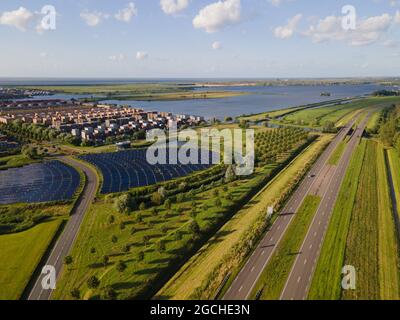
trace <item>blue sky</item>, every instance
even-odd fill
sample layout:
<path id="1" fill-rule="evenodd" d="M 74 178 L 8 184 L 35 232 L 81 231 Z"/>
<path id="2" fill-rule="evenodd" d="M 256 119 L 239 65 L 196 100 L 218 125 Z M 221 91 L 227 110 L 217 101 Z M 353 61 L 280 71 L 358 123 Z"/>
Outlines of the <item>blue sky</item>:
<path id="1" fill-rule="evenodd" d="M 0 5 L 0 77 L 129 77 L 133 78 L 178 77 L 338 77 L 361 76 L 399 76 L 400 64 L 400 0 L 334 0 L 328 1 L 306 0 L 126 0 L 28 0 L 1 0 Z M 41 20 L 40 10 L 45 5 L 53 5 L 57 11 L 56 30 L 38 32 L 37 26 Z M 343 5 L 353 5 L 357 12 L 356 30 L 346 31 L 341 28 Z"/>

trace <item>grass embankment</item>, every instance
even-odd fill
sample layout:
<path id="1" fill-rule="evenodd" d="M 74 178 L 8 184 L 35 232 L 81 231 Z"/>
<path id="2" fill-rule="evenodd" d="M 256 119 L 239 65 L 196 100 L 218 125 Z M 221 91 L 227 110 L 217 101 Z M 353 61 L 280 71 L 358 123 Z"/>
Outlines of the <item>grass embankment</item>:
<path id="1" fill-rule="evenodd" d="M 331 156 L 328 162 L 328 164 L 332 165 L 336 165 L 338 164 L 347 145 L 345 141 L 341 141 Z"/>
<path id="2" fill-rule="evenodd" d="M 38 225 L 26 231 L 18 233 L 0 236 L 0 300 L 15 300 L 20 298 L 30 278 L 59 228 L 62 222 L 62 218 L 56 218 Z"/>
<path id="3" fill-rule="evenodd" d="M 223 260 L 230 256 L 252 226 L 261 218 L 265 216 L 266 207 L 275 203 L 298 177 L 301 172 L 312 162 L 315 155 L 320 153 L 321 151 L 331 139 L 331 136 L 323 136 L 301 154 L 286 168 L 280 173 L 257 195 L 241 210 L 218 231 L 216 235 L 207 242 L 175 275 L 157 294 L 157 298 L 170 299 L 188 299 L 195 293 L 196 289 L 203 285 L 212 274 L 212 272 L 218 268 Z M 238 267 L 241 262 L 239 259 L 233 267 Z"/>
<path id="4" fill-rule="evenodd" d="M 268 264 L 262 273 L 259 280 L 252 293 L 251 297 L 255 298 L 256 294 L 262 289 L 262 293 L 260 299 L 265 300 L 278 300 L 291 270 L 292 266 L 301 247 L 303 239 L 306 235 L 313 217 L 316 212 L 321 200 L 320 196 L 313 196 L 309 195 L 305 199 L 303 203 L 289 227 L 277 249 L 271 258 Z"/>
<path id="5" fill-rule="evenodd" d="M 395 149 L 391 149 L 387 151 L 388 153 L 388 158 L 390 166 L 390 169 L 392 173 L 392 177 L 395 190 L 396 199 L 397 203 L 397 210 L 400 210 L 400 159 L 400 155 Z M 400 215 L 399 218 L 400 220 Z"/>
<path id="6" fill-rule="evenodd" d="M 381 145 L 369 140 L 367 142 L 363 141 L 353 157 L 339 195 L 322 249 L 310 291 L 309 299 L 399 299 L 399 287 L 398 252 L 396 236 L 383 149 Z M 357 272 L 357 279 L 356 290 L 341 290 L 341 270 L 344 265 L 351 265 L 355 267 Z"/>

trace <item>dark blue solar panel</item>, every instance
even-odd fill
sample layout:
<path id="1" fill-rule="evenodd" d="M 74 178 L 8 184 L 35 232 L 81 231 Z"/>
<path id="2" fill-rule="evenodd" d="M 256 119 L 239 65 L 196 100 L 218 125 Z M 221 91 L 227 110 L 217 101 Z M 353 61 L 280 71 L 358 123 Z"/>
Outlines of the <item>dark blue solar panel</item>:
<path id="1" fill-rule="evenodd" d="M 103 176 L 103 184 L 101 193 L 105 194 L 126 191 L 132 188 L 150 185 L 188 175 L 196 171 L 207 169 L 211 165 L 203 164 L 163 164 L 151 165 L 146 161 L 146 149 L 139 149 L 137 150 L 130 150 L 113 153 L 96 154 L 92 154 L 81 156 L 80 158 L 96 166 L 101 172 Z M 211 152 L 210 157 L 211 160 Z"/>
<path id="2" fill-rule="evenodd" d="M 55 201 L 66 200 L 71 199 L 76 191 L 80 183 L 80 175 L 75 169 L 59 161 L 52 161 L 28 165 L 21 168 L 16 168 L 0 171 L 0 204 L 23 203 L 31 203 Z"/>

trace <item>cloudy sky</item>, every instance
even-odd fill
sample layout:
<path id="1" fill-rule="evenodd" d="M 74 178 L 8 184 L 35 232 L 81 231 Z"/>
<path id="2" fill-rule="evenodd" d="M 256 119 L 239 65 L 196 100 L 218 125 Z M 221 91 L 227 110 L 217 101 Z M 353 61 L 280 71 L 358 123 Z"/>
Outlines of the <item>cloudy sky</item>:
<path id="1" fill-rule="evenodd" d="M 54 0 L 0 0 L 0 77 L 135 77 L 139 78 L 214 77 L 332 77 L 355 76 L 400 76 L 400 0 L 240 0 Z M 52 5 L 57 11 L 55 30 L 44 30 L 52 20 L 40 12 L 45 5 Z M 342 10 L 345 5 L 352 5 L 356 11 L 357 20 L 345 19 Z"/>

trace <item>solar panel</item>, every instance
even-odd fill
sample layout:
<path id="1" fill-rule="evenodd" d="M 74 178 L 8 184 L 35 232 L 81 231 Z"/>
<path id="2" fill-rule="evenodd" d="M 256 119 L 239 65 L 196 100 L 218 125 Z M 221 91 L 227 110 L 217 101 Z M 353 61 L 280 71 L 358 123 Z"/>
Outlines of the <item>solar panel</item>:
<path id="1" fill-rule="evenodd" d="M 113 153 L 93 154 L 85 155 L 78 157 L 88 162 L 97 167 L 103 175 L 103 184 L 101 192 L 103 194 L 126 191 L 132 188 L 146 186 L 189 175 L 195 171 L 204 170 L 210 167 L 210 165 L 196 164 L 164 164 L 150 165 L 146 159 L 146 149 L 137 149 L 117 152 Z M 211 151 L 210 158 L 211 160 Z"/>
<path id="2" fill-rule="evenodd" d="M 20 168 L 14 168 L 3 171 L 0 171 L 0 204 L 25 203 L 31 203 L 55 201 L 68 200 L 72 198 L 80 184 L 80 175 L 75 169 L 57 160 L 47 162 L 31 164 Z"/>

